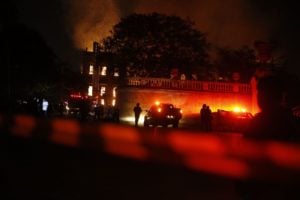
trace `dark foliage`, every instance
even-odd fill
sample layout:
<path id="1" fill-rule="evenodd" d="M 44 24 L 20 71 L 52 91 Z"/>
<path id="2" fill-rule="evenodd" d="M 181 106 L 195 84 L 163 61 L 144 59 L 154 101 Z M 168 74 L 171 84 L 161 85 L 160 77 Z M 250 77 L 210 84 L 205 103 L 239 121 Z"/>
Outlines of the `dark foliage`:
<path id="1" fill-rule="evenodd" d="M 220 76 L 225 77 L 230 81 L 232 81 L 232 75 L 235 71 L 236 72 L 240 73 L 240 81 L 245 82 L 249 82 L 250 79 L 253 75 L 257 66 L 255 53 L 254 50 L 247 46 L 244 46 L 239 49 L 221 48 L 220 47 L 217 51 L 217 58 L 214 64 L 218 70 L 220 74 Z"/>
<path id="2" fill-rule="evenodd" d="M 7 109 L 13 105 L 16 101 L 33 98 L 45 98 L 51 101 L 56 101 L 67 93 L 70 88 L 75 86 L 75 83 L 80 83 L 80 74 L 72 71 L 68 65 L 61 62 L 61 61 L 43 39 L 38 32 L 18 22 L 18 12 L 12 4 L 7 3 L 2 6 L 0 10 L 3 11 L 0 16 L 0 67 L 1 65 L 0 85 L 1 91 L 0 96 L 2 104 L 1 103 L 1 108 Z"/>
<path id="3" fill-rule="evenodd" d="M 169 16 L 156 13 L 150 14 L 133 14 L 121 20 L 121 22 L 114 26 L 111 36 L 106 38 L 104 41 L 104 51 L 116 54 L 120 65 L 131 69 L 142 74 L 136 74 L 136 75 L 160 77 L 169 77 L 171 69 L 178 68 L 180 72 L 190 74 L 198 68 L 207 64 L 208 55 L 207 52 L 209 45 L 204 34 L 194 28 L 194 24 L 189 20 L 184 20 L 176 16 Z"/>

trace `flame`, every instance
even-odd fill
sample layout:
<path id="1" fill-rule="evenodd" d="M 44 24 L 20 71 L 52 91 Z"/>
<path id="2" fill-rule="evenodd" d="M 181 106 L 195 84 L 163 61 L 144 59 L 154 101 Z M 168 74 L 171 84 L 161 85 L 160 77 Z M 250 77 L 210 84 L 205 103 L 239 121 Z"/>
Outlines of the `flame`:
<path id="1" fill-rule="evenodd" d="M 233 108 L 233 112 L 238 113 L 243 113 L 247 111 L 245 108 L 238 106 L 237 106 Z"/>

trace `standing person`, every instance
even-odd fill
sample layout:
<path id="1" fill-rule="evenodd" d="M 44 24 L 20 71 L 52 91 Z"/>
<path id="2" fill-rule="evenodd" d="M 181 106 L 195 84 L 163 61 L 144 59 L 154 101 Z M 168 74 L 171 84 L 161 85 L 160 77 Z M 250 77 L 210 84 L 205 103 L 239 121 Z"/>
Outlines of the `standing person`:
<path id="1" fill-rule="evenodd" d="M 278 140 L 282 141 L 293 142 L 297 137 L 298 126 L 295 122 L 295 118 L 292 114 L 291 109 L 284 105 L 284 101 L 286 94 L 286 90 L 284 82 L 282 81 L 280 77 L 274 75 L 266 77 L 260 79 L 257 85 L 257 99 L 258 105 L 261 110 L 258 114 L 254 116 L 248 128 L 245 132 L 244 137 L 251 139 L 266 140 L 272 139 L 273 140 Z"/>
<path id="2" fill-rule="evenodd" d="M 248 139 L 262 141 L 269 141 L 298 142 L 299 127 L 297 123 L 295 123 L 295 119 L 290 109 L 283 104 L 286 94 L 285 84 L 279 76 L 271 75 L 273 76 L 264 77 L 259 80 L 257 86 L 257 101 L 261 111 L 252 119 L 248 128 L 244 133 L 244 137 Z M 298 190 L 298 183 L 291 181 L 290 183 L 286 182 L 284 184 L 280 183 L 275 183 L 271 180 L 267 181 L 259 181 L 252 179 L 254 180 L 242 181 L 237 182 L 237 190 L 241 197 L 246 200 L 249 199 L 292 199 L 299 199 L 300 197 Z"/>
<path id="3" fill-rule="evenodd" d="M 60 102 L 58 106 L 60 118 L 61 117 L 64 115 L 64 107 L 65 109 L 64 104 L 63 102 Z"/>
<path id="4" fill-rule="evenodd" d="M 94 109 L 94 121 L 96 121 L 100 120 L 100 106 L 97 104 Z"/>
<path id="5" fill-rule="evenodd" d="M 88 114 L 89 116 L 90 109 L 90 105 L 88 101 L 89 100 L 82 100 L 80 103 L 79 107 L 80 115 L 80 120 L 83 121 L 87 120 Z"/>
<path id="6" fill-rule="evenodd" d="M 206 131 L 207 129 L 207 114 L 206 109 L 207 105 L 205 104 L 203 104 L 201 109 L 200 112 L 200 121 L 201 129 Z"/>
<path id="7" fill-rule="evenodd" d="M 134 111 L 135 119 L 135 126 L 137 127 L 138 126 L 138 122 L 140 117 L 140 115 L 142 111 L 141 106 L 140 108 L 140 103 L 137 103 L 133 110 Z"/>
<path id="8" fill-rule="evenodd" d="M 207 117 L 206 121 L 207 125 L 206 124 L 207 130 L 208 131 L 212 131 L 212 112 L 209 106 L 206 106 L 206 119 Z"/>

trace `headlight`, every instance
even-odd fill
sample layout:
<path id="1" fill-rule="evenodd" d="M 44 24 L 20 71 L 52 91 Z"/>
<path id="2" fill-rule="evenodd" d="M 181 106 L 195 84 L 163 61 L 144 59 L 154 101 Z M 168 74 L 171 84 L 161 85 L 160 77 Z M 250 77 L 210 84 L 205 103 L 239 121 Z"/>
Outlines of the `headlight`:
<path id="1" fill-rule="evenodd" d="M 170 119 L 174 119 L 174 116 L 172 115 L 167 115 L 167 118 Z"/>

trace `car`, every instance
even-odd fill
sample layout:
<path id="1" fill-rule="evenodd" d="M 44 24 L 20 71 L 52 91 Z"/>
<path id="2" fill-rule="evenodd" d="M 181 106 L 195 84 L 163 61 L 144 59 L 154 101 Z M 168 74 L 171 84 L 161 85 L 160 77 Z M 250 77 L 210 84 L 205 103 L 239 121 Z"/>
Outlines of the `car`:
<path id="1" fill-rule="evenodd" d="M 169 103 L 155 103 L 157 104 L 151 106 L 149 110 L 145 111 L 147 112 L 144 118 L 144 127 L 148 127 L 151 126 L 155 127 L 160 125 L 164 127 L 168 127 L 166 126 L 171 125 L 176 128 L 177 128 L 179 124 L 179 121 L 182 117 L 182 111 L 180 108 L 176 108 L 173 104 Z"/>
<path id="2" fill-rule="evenodd" d="M 249 112 L 240 112 L 221 110 L 220 109 L 215 113 L 213 113 L 214 123 L 215 128 L 216 130 L 229 131 L 244 131 L 247 127 L 253 117 L 253 115 Z"/>

